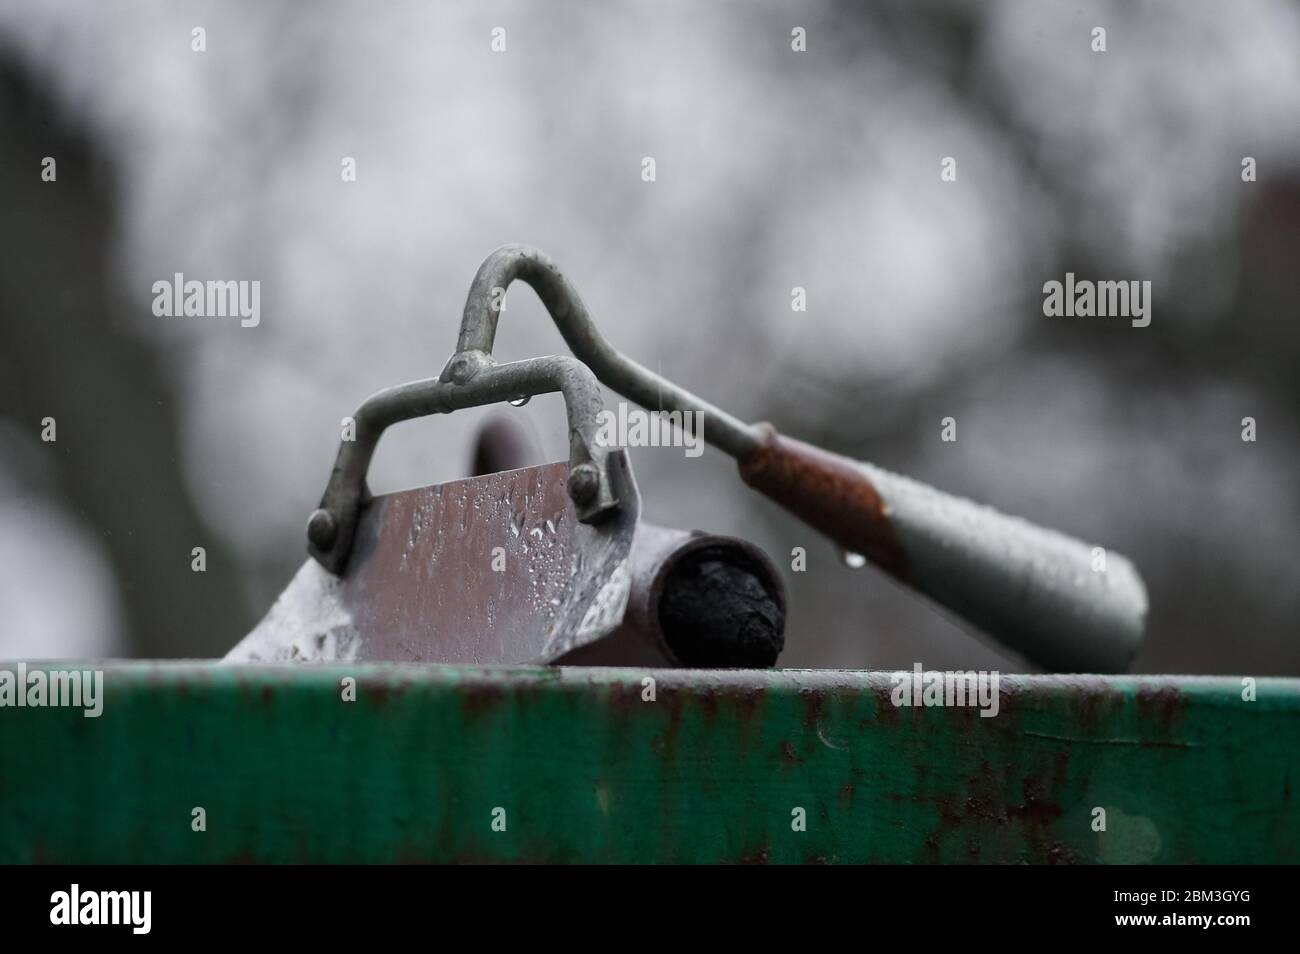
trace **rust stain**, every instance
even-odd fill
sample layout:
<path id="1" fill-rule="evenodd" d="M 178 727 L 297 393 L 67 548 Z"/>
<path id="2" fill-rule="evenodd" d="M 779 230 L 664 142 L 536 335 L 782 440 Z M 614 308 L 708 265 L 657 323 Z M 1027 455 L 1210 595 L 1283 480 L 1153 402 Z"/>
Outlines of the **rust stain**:
<path id="1" fill-rule="evenodd" d="M 1062 747 L 1053 757 L 1049 768 L 1022 777 L 1019 801 L 1010 794 L 1011 766 L 995 772 L 987 761 L 981 761 L 980 772 L 967 778 L 964 792 L 939 794 L 931 799 L 938 813 L 938 824 L 923 840 L 928 861 L 937 863 L 943 860 L 943 846 L 955 837 L 965 835 L 964 846 L 968 860 L 978 860 L 979 850 L 975 837 L 981 832 L 1017 825 L 1031 854 L 1031 861 L 1051 863 L 1077 863 L 1078 854 L 1055 836 L 1054 827 L 1064 813 L 1056 794 L 1064 789 L 1070 760 L 1070 748 Z M 903 801 L 903 796 L 889 795 L 890 800 Z"/>
<path id="2" fill-rule="evenodd" d="M 805 759 L 799 755 L 797 750 L 793 743 L 787 740 L 783 740 L 780 744 L 781 756 L 782 761 L 788 766 L 804 764 Z"/>
<path id="3" fill-rule="evenodd" d="M 667 700 L 667 707 L 668 724 L 661 738 L 657 739 L 652 745 L 658 755 L 667 762 L 675 761 L 677 753 L 677 746 L 681 731 L 683 716 L 683 694 L 670 692 L 659 697 Z"/>
<path id="4" fill-rule="evenodd" d="M 901 714 L 898 707 L 893 704 L 892 693 L 892 686 L 877 686 L 873 685 L 871 691 L 876 703 L 876 721 L 880 723 L 895 726 L 901 722 Z"/>
<path id="5" fill-rule="evenodd" d="M 1022 804 L 1009 806 L 1007 810 L 1008 818 L 1022 821 L 1029 827 L 1041 827 L 1049 825 L 1061 817 L 1063 813 L 1062 807 L 1050 798 L 1051 794 L 1040 778 L 1030 777 L 1024 780 L 1022 790 L 1023 800 Z"/>
<path id="6" fill-rule="evenodd" d="M 906 562 L 882 498 L 863 470 L 849 459 L 781 435 L 769 425 L 763 423 L 763 441 L 739 461 L 739 472 L 744 481 L 847 549 L 862 555 L 900 579 L 906 579 Z"/>
<path id="7" fill-rule="evenodd" d="M 500 709 L 506 698 L 506 694 L 502 686 L 491 683 L 465 685 L 459 690 L 462 706 L 462 710 L 468 721 L 476 721 Z"/>
<path id="8" fill-rule="evenodd" d="M 758 720 L 766 700 L 766 694 L 761 690 L 750 690 L 731 695 L 729 698 L 734 708 L 738 722 L 743 726 L 747 727 Z"/>
<path id="9" fill-rule="evenodd" d="M 695 698 L 706 722 L 712 723 L 717 720 L 719 709 L 719 691 L 715 688 L 710 688 L 696 694 Z"/>
<path id="10" fill-rule="evenodd" d="M 391 682 L 380 680 L 370 680 L 364 681 L 358 680 L 356 691 L 358 701 L 363 700 L 373 708 L 382 709 L 403 695 L 407 687 L 405 682 Z"/>
<path id="11" fill-rule="evenodd" d="M 1078 715 L 1077 723 L 1082 731 L 1093 731 L 1124 705 L 1124 695 L 1108 687 L 1104 679 L 1073 676 L 1068 678 L 1067 685 L 1073 706 Z"/>
<path id="12" fill-rule="evenodd" d="M 1178 730 L 1186 711 L 1187 697 L 1178 687 L 1171 685 L 1141 685 L 1137 691 L 1136 704 L 1140 730 L 1144 738 L 1143 745 L 1159 746 L 1174 743 L 1185 746 L 1185 740 L 1180 740 Z"/>
<path id="13" fill-rule="evenodd" d="M 1036 857 L 1050 864 L 1077 862 L 1076 854 L 1052 834 L 1052 826 L 1064 814 L 1062 806 L 1054 799 L 1055 793 L 1064 788 L 1072 749 L 1065 745 L 1056 753 L 1050 775 L 1029 775 L 1022 782 L 1023 804 L 1012 809 L 1009 814 L 1023 823 L 1026 840 Z"/>
<path id="14" fill-rule="evenodd" d="M 643 687 L 638 683 L 616 682 L 603 687 L 606 706 L 610 711 L 623 715 L 629 714 L 633 711 L 650 704 L 643 699 Z M 658 688 L 656 688 L 656 700 L 658 697 Z"/>
<path id="15" fill-rule="evenodd" d="M 815 730 L 822 722 L 825 715 L 826 699 L 824 692 L 813 690 L 804 690 L 801 694 L 803 698 L 805 710 L 804 711 L 803 724 L 805 728 Z"/>
<path id="16" fill-rule="evenodd" d="M 740 856 L 737 860 L 737 863 L 751 865 L 765 865 L 769 863 L 770 851 L 768 845 L 765 844 L 757 849 Z"/>

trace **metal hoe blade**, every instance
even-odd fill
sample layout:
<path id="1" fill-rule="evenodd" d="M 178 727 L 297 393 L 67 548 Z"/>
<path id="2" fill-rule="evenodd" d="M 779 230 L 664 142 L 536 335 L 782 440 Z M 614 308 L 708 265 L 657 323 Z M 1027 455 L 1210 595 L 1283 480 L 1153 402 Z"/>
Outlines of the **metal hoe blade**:
<path id="1" fill-rule="evenodd" d="M 622 505 L 612 517 L 595 525 L 580 523 L 565 485 L 570 466 L 564 461 L 375 497 L 362 511 L 347 565 L 339 577 L 308 561 L 262 622 L 226 656 L 226 661 L 314 660 L 374 660 L 474 664 L 546 663 L 608 635 L 623 621 L 630 591 L 629 558 L 641 506 L 623 451 L 608 458 L 609 473 Z"/>

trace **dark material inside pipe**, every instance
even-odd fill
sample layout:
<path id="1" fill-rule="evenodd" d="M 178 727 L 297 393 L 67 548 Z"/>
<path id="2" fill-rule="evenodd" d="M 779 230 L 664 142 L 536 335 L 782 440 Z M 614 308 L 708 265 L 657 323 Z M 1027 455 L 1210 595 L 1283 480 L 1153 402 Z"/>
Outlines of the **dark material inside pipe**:
<path id="1" fill-rule="evenodd" d="M 764 668 L 773 666 L 783 648 L 785 615 L 766 571 L 733 547 L 704 547 L 682 558 L 668 575 L 657 611 L 664 640 L 683 666 L 702 668 Z"/>

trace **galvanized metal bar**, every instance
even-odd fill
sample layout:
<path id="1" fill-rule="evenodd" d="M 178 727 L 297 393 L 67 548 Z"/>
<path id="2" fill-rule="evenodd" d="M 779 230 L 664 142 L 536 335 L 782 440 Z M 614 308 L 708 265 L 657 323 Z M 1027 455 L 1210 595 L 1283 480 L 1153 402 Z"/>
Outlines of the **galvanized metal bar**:
<path id="1" fill-rule="evenodd" d="M 970 707 L 897 707 L 890 673 L 448 668 L 392 665 L 247 667 L 140 663 L 107 667 L 102 716 L 89 720 L 76 708 L 0 708 L 0 862 L 377 862 L 410 861 L 773 862 L 1300 863 L 1300 681 L 1261 678 L 1248 693 L 1236 677 L 1001 677 L 998 714 L 987 719 Z M 205 809 L 206 831 L 193 831 L 193 809 Z M 355 701 L 346 701 L 344 679 L 355 679 Z"/>
<path id="2" fill-rule="evenodd" d="M 501 296 L 514 280 L 521 280 L 531 286 L 542 301 L 572 353 L 590 367 L 601 381 L 618 393 L 647 408 L 670 411 L 702 411 L 705 416 L 707 441 L 735 458 L 757 447 L 760 435 L 755 428 L 616 351 L 599 333 L 576 288 L 550 258 L 538 249 L 516 243 L 499 247 L 486 258 L 476 273 L 467 298 L 457 347 L 458 353 L 491 353 L 495 340 Z"/>
<path id="3" fill-rule="evenodd" d="M 460 356 L 449 363 L 441 378 L 423 380 L 385 389 L 368 398 L 355 413 L 356 439 L 341 442 L 335 465 L 318 509 L 311 516 L 308 527 L 308 553 L 331 572 L 340 574 L 349 555 L 360 508 L 370 497 L 364 480 L 372 457 L 383 430 L 399 421 L 546 393 L 561 392 L 565 400 L 570 440 L 570 470 L 568 488 L 580 521 L 593 523 L 618 505 L 605 460 L 610 451 L 597 441 L 598 415 L 603 405 L 598 384 L 588 367 L 568 356 L 552 356 L 496 365 L 485 355 L 479 362 Z"/>

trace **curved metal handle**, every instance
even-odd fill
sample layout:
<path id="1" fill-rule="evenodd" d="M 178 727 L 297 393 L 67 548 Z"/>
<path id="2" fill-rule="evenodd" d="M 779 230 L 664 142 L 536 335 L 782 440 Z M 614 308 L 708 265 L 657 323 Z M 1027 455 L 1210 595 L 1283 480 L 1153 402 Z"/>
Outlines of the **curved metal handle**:
<path id="1" fill-rule="evenodd" d="M 595 524 L 620 504 L 607 467 L 607 450 L 597 442 L 598 416 L 603 406 L 599 386 L 593 373 L 582 363 L 568 356 L 553 356 L 495 365 L 487 355 L 475 357 L 458 354 L 449 362 L 441 377 L 408 383 L 380 391 L 366 400 L 355 414 L 355 440 L 342 442 L 320 506 L 311 516 L 308 526 L 308 553 L 327 569 L 338 575 L 346 565 L 361 508 L 370 498 L 365 476 L 383 430 L 402 420 L 560 391 L 565 399 L 570 441 L 570 471 L 567 484 L 579 521 Z"/>

